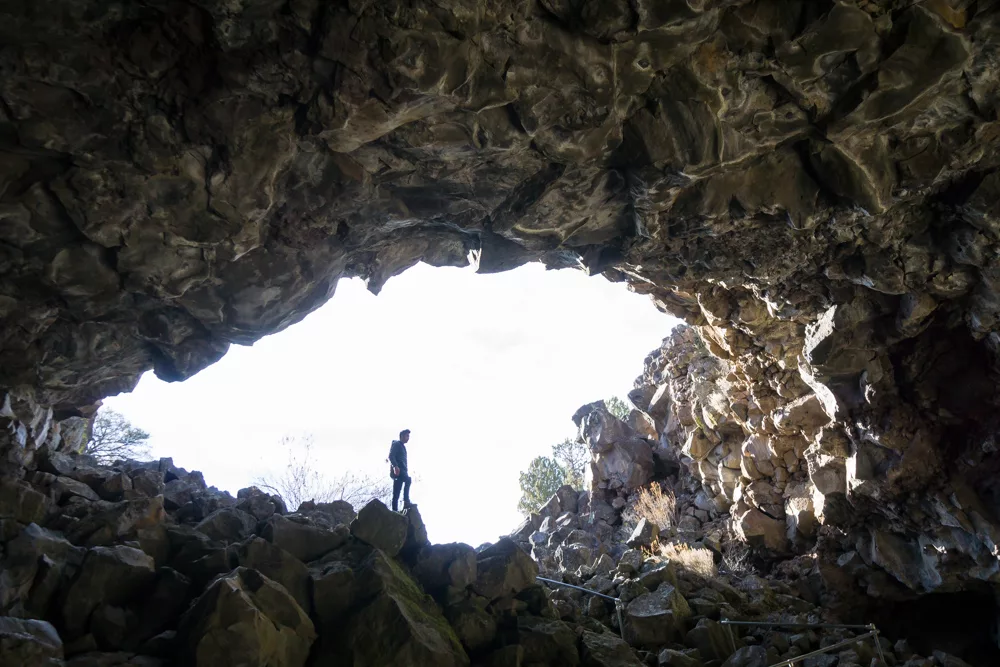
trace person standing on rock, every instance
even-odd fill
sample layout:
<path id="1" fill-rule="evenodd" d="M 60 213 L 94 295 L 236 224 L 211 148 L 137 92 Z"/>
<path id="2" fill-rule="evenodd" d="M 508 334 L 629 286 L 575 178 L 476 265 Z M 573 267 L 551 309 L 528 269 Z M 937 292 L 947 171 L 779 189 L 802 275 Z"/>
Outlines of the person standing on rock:
<path id="1" fill-rule="evenodd" d="M 409 491 L 411 482 L 408 472 L 406 443 L 409 439 L 410 431 L 406 429 L 400 432 L 399 439 L 392 442 L 389 455 L 390 469 L 390 476 L 393 481 L 393 488 L 392 507 L 393 511 L 398 511 L 398 502 L 401 489 L 403 490 L 404 509 L 410 507 Z"/>

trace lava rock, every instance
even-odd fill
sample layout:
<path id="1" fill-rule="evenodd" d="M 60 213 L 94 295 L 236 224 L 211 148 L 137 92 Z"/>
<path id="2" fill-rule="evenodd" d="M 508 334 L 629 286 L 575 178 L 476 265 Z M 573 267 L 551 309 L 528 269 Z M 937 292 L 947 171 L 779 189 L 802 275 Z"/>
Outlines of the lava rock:
<path id="1" fill-rule="evenodd" d="M 689 606 L 676 588 L 663 582 L 654 592 L 642 594 L 629 602 L 626 607 L 624 617 L 624 630 L 625 638 L 631 645 L 646 648 L 660 648 L 672 642 L 684 629 L 684 624 L 691 615 Z"/>
<path id="2" fill-rule="evenodd" d="M 254 570 L 241 567 L 215 581 L 181 619 L 178 633 L 179 659 L 191 667 L 206 667 L 227 664 L 268 665 L 276 667 L 303 667 L 316 636 L 312 621 L 284 588 Z"/>
<path id="3" fill-rule="evenodd" d="M 212 539 L 226 544 L 239 542 L 253 534 L 257 526 L 257 521 L 254 516 L 234 508 L 223 508 L 212 513 L 196 525 L 195 529 Z"/>
<path id="4" fill-rule="evenodd" d="M 723 667 L 766 667 L 771 663 L 768 659 L 767 651 L 761 646 L 757 645 L 742 647 L 735 652 L 723 663 Z"/>
<path id="5" fill-rule="evenodd" d="M 524 553 L 516 544 L 507 538 L 502 538 L 496 543 L 477 553 L 477 567 L 476 578 L 471 587 L 477 594 L 492 600 L 508 595 L 514 595 L 534 584 L 538 575 L 538 567 L 528 554 Z"/>
<path id="6" fill-rule="evenodd" d="M 377 499 L 373 499 L 365 505 L 351 524 L 350 529 L 355 538 L 385 552 L 388 556 L 395 556 L 401 551 L 405 543 L 410 523 L 407 517 L 392 511 Z"/>
<path id="7" fill-rule="evenodd" d="M 339 547 L 345 543 L 349 536 L 346 530 L 327 530 L 293 520 L 281 515 L 274 515 L 267 522 L 261 532 L 263 538 L 286 551 L 303 562 L 310 562 Z"/>
<path id="8" fill-rule="evenodd" d="M 628 546 L 634 549 L 651 548 L 654 542 L 658 541 L 659 535 L 659 527 L 654 524 L 646 518 L 642 518 L 639 522 L 626 542 Z"/>
<path id="9" fill-rule="evenodd" d="M 308 568 L 298 559 L 291 554 L 259 537 L 254 537 L 239 545 L 236 551 L 236 559 L 240 566 L 254 570 L 276 583 L 282 585 L 305 612 L 309 613 L 312 608 L 310 592 L 311 580 Z"/>
<path id="10" fill-rule="evenodd" d="M 66 594 L 66 599 L 62 611 L 65 627 L 69 637 L 77 637 L 85 632 L 92 612 L 101 604 L 120 605 L 140 598 L 148 593 L 156 578 L 153 559 L 141 551 L 127 546 L 118 545 L 113 547 L 94 547 L 87 552 L 79 575 Z"/>
<path id="11" fill-rule="evenodd" d="M 63 644 L 57 632 L 49 623 L 40 620 L 0 617 L 0 667 L 61 667 L 63 663 Z"/>
<path id="12" fill-rule="evenodd" d="M 642 667 L 644 663 L 639 660 L 630 646 L 618 636 L 611 634 L 599 634 L 592 632 L 584 631 L 581 635 L 581 650 L 580 654 L 582 667 Z"/>

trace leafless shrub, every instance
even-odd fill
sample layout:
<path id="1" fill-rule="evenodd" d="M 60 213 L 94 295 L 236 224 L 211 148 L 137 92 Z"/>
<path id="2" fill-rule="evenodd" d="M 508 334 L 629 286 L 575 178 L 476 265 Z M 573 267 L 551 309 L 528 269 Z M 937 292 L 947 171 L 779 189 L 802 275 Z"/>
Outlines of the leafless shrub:
<path id="1" fill-rule="evenodd" d="M 723 571 L 738 577 L 756 574 L 752 562 L 752 552 L 748 545 L 737 537 L 731 527 L 727 526 L 723 537 L 721 546 Z"/>
<path id="2" fill-rule="evenodd" d="M 255 480 L 254 484 L 263 490 L 279 495 L 291 509 L 298 508 L 303 502 L 311 500 L 321 504 L 339 500 L 347 501 L 356 508 L 375 498 L 388 504 L 391 500 L 392 484 L 388 478 L 382 479 L 350 472 L 331 478 L 321 472 L 313 454 L 313 437 L 309 435 L 304 437 L 284 436 L 279 444 L 288 452 L 288 463 L 282 472 L 263 476 Z"/>
<path id="3" fill-rule="evenodd" d="M 675 526 L 678 520 L 675 495 L 669 490 L 664 491 L 658 483 L 640 490 L 636 502 L 625 513 L 624 520 L 627 525 L 635 526 L 643 517 L 663 530 Z"/>

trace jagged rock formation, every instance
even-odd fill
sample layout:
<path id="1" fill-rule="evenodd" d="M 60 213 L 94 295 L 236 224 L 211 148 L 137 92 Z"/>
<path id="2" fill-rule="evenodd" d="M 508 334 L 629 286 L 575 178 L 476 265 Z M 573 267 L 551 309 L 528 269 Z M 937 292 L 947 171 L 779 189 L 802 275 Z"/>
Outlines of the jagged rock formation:
<path id="1" fill-rule="evenodd" d="M 717 349 L 726 332 L 707 326 L 679 329 L 650 357 L 631 397 L 656 423 L 660 447 L 673 448 L 702 486 L 703 502 L 731 514 L 735 528 L 746 540 L 779 555 L 815 549 L 822 557 L 820 565 L 832 588 L 848 599 L 862 594 L 876 598 L 905 599 L 920 593 L 976 589 L 977 581 L 996 582 L 1000 566 L 995 546 L 1000 530 L 982 476 L 971 474 L 982 461 L 967 457 L 951 462 L 952 472 L 929 442 L 912 441 L 900 452 L 879 447 L 870 439 L 860 444 L 851 439 L 852 432 L 829 416 L 821 384 L 816 392 L 803 382 L 801 370 L 766 366 L 754 347 Z M 887 421 L 919 439 L 918 422 Z"/>
<path id="2" fill-rule="evenodd" d="M 216 665 L 302 666 L 315 665 L 486 667 L 754 667 L 793 657 L 854 635 L 842 630 L 797 631 L 731 628 L 720 623 L 723 619 L 756 619 L 800 623 L 835 620 L 796 584 L 752 575 L 716 575 L 686 556 L 671 561 L 647 550 L 625 549 L 613 535 L 602 541 L 601 520 L 594 520 L 590 495 L 562 489 L 545 507 L 560 514 L 553 536 L 577 522 L 570 535 L 591 534 L 591 551 L 578 550 L 549 570 L 518 546 L 519 533 L 476 549 L 464 544 L 430 545 L 416 508 L 397 515 L 375 500 L 356 513 L 347 503 L 305 504 L 290 514 L 280 500 L 250 487 L 234 497 L 207 486 L 201 475 L 176 468 L 169 459 L 143 463 L 123 461 L 110 468 L 95 465 L 92 459 L 46 451 L 39 457 L 40 472 L 2 487 L 23 490 L 0 499 L 0 665 L 24 667 L 148 667 Z M 938 649 L 925 659 L 906 641 L 880 640 L 890 663 L 908 667 L 966 667 L 966 663 Z M 879 667 L 872 644 L 858 642 L 812 666 Z M 547 574 L 621 599 L 621 605 L 568 588 L 544 588 L 535 581 L 540 567 Z M 39 494 L 41 511 L 31 516 L 18 515 L 25 493 Z"/>
<path id="3" fill-rule="evenodd" d="M 541 575 L 623 600 L 624 637 L 639 650 L 674 651 L 659 663 L 697 667 L 733 656 L 741 644 L 739 636 L 712 624 L 721 618 L 794 622 L 878 623 L 896 639 L 910 641 L 935 659 L 917 658 L 907 641 L 897 645 L 895 659 L 915 665 L 949 664 L 946 650 L 958 653 L 979 665 L 993 665 L 999 656 L 995 633 L 997 610 L 993 595 L 928 596 L 926 604 L 898 603 L 916 597 L 883 561 L 887 550 L 858 552 L 854 541 L 865 542 L 866 525 L 878 525 L 880 514 L 874 513 L 848 521 L 821 513 L 825 494 L 812 485 L 808 467 L 789 457 L 786 462 L 772 450 L 753 451 L 739 446 L 743 441 L 775 435 L 732 417 L 730 402 L 739 402 L 745 395 L 726 381 L 726 364 L 710 354 L 693 328 L 679 328 L 647 361 L 647 373 L 638 379 L 631 399 L 646 406 L 654 417 L 634 411 L 625 423 L 609 413 L 602 401 L 582 407 L 577 414 L 581 440 L 593 446 L 588 490 L 578 492 L 566 485 L 510 535 L 537 562 Z M 843 634 L 823 630 L 804 643 L 805 634 L 757 637 L 776 650 L 741 657 L 764 666 L 843 639 Z M 613 609 L 602 600 L 557 587 L 551 597 L 565 618 L 591 617 L 619 628 Z M 602 473 L 602 462 L 634 453 L 643 446 L 654 463 L 641 489 Z M 838 655 L 818 657 L 805 664 L 826 667 L 878 664 L 856 646 Z M 667 489 L 668 504 L 655 507 L 638 497 L 657 485 Z M 628 424 L 646 424 L 655 422 L 645 438 Z M 784 423 L 806 428 L 810 421 L 798 418 Z M 802 416 L 785 405 L 777 414 Z M 734 587 L 738 593 L 728 593 L 719 585 Z M 749 431 L 736 439 L 741 424 Z M 837 499 L 847 507 L 849 496 Z M 646 381 L 656 376 L 659 387 Z"/>
<path id="4" fill-rule="evenodd" d="M 39 447 L 71 452 L 96 399 L 129 388 L 148 367 L 170 380 L 184 379 L 221 356 L 231 342 L 248 342 L 289 325 L 330 297 L 341 276 L 362 276 L 373 290 L 416 261 L 497 271 L 535 260 L 581 268 L 625 282 L 698 327 L 710 353 L 692 355 L 693 368 L 654 362 L 639 405 L 661 429 L 644 435 L 684 449 L 706 486 L 703 512 L 730 510 L 746 537 L 776 552 L 806 548 L 817 534 L 850 588 L 885 597 L 995 585 L 1000 572 L 996 435 L 998 320 L 998 58 L 1000 7 L 995 0 L 859 1 L 847 0 L 426 0 L 348 3 L 77 0 L 16 0 L 0 5 L 0 381 L 0 455 L 17 471 Z M 649 461 L 637 446 L 600 466 L 610 484 L 636 485 Z M 42 512 L 37 496 L 20 484 L 5 490 L 20 519 Z M 75 529 L 98 545 L 121 525 L 81 521 Z M 219 534 L 248 530 L 231 517 L 212 521 Z M 119 522 L 149 521 L 156 508 L 146 503 Z M 61 495 L 84 493 L 79 486 L 55 480 Z"/>
<path id="5" fill-rule="evenodd" d="M 366 666 L 501 667 L 575 665 L 586 667 L 637 667 L 642 664 L 625 641 L 596 619 L 563 618 L 536 581 L 537 565 L 507 537 L 477 550 L 463 544 L 431 545 L 416 507 L 397 515 L 375 500 L 356 513 L 347 503 L 305 504 L 290 514 L 280 499 L 250 487 L 234 497 L 206 485 L 201 475 L 176 468 L 168 458 L 146 463 L 123 461 L 110 468 L 96 465 L 93 460 L 44 449 L 37 462 L 39 470 L 19 480 L 5 479 L 0 490 L 0 665 L 24 667 L 204 666 L 249 665 L 276 667 L 335 664 Z"/>

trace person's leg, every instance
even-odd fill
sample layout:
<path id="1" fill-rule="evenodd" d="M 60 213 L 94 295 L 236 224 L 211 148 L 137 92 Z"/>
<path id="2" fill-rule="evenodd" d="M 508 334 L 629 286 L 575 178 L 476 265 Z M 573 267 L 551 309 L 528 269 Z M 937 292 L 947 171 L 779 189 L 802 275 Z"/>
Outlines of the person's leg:
<path id="1" fill-rule="evenodd" d="M 401 476 L 393 479 L 393 486 L 392 509 L 394 511 L 398 511 L 398 501 L 401 489 L 403 485 L 403 479 Z M 408 490 L 408 484 L 407 487 Z"/>
<path id="2" fill-rule="evenodd" d="M 404 479 L 403 493 L 404 501 L 404 508 L 409 507 L 410 503 L 409 493 L 411 482 L 411 477 L 407 475 Z"/>

